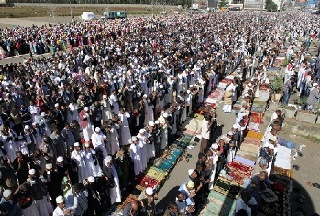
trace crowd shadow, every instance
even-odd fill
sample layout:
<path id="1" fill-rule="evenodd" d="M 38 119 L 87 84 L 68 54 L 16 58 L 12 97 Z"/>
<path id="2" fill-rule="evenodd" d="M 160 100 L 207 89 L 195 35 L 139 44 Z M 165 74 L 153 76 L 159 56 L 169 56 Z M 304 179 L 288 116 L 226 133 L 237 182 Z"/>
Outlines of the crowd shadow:
<path id="1" fill-rule="evenodd" d="M 169 203 L 171 202 L 175 202 L 176 198 L 179 194 L 179 191 L 178 190 L 180 186 L 179 185 L 174 187 L 166 194 L 166 196 L 161 199 L 157 204 L 157 208 L 159 209 L 163 209 L 165 211 L 167 208 Z M 162 215 L 164 214 L 160 214 L 158 215 Z"/>

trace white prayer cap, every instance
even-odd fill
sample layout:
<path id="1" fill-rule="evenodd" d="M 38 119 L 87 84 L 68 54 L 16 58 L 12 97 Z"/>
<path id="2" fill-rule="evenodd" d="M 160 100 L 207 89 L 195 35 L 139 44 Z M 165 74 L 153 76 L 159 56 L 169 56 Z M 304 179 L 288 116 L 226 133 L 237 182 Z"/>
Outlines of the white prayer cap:
<path id="1" fill-rule="evenodd" d="M 158 124 L 160 123 L 160 122 L 158 120 L 153 123 Z"/>
<path id="2" fill-rule="evenodd" d="M 5 198 L 9 197 L 12 193 L 12 191 L 8 189 L 6 189 L 3 193 L 3 197 Z"/>
<path id="3" fill-rule="evenodd" d="M 227 134 L 227 135 L 232 136 L 233 134 L 232 130 L 231 132 L 230 130 Z"/>
<path id="4" fill-rule="evenodd" d="M 89 111 L 89 109 L 90 108 L 86 107 L 84 109 L 85 112 Z"/>
<path id="5" fill-rule="evenodd" d="M 139 132 L 141 134 L 143 134 L 145 131 L 145 129 L 140 129 Z"/>
<path id="6" fill-rule="evenodd" d="M 158 86 L 161 88 L 163 88 L 163 85 Z"/>
<path id="7" fill-rule="evenodd" d="M 194 169 L 189 169 L 188 172 L 189 177 L 194 171 Z"/>
<path id="8" fill-rule="evenodd" d="M 131 140 L 134 141 L 138 141 L 137 137 L 136 136 L 132 136 Z"/>
<path id="9" fill-rule="evenodd" d="M 104 161 L 104 162 L 106 166 L 111 162 L 112 158 L 111 156 L 107 156 Z"/>
<path id="10" fill-rule="evenodd" d="M 52 164 L 50 163 L 48 165 L 47 163 L 45 167 L 47 167 L 45 168 L 49 170 L 52 169 Z"/>
<path id="11" fill-rule="evenodd" d="M 318 83 L 313 83 L 313 87 L 319 86 L 318 85 Z"/>
<path id="12" fill-rule="evenodd" d="M 165 112 L 161 115 L 165 118 L 169 117 L 167 116 L 169 115 Z"/>
<path id="13" fill-rule="evenodd" d="M 164 124 L 165 124 L 165 119 L 161 118 L 159 118 L 159 123 Z"/>
<path id="14" fill-rule="evenodd" d="M 238 125 L 236 124 L 234 124 L 232 128 L 234 129 L 238 129 Z"/>
<path id="15" fill-rule="evenodd" d="M 74 147 L 79 147 L 80 146 L 79 142 L 75 142 L 74 145 Z"/>
<path id="16" fill-rule="evenodd" d="M 189 90 L 187 90 L 187 94 L 190 94 L 192 92 Z"/>
<path id="17" fill-rule="evenodd" d="M 276 142 L 277 141 L 277 137 L 273 135 L 272 134 L 269 138 L 269 140 Z"/>
<path id="18" fill-rule="evenodd" d="M 57 162 L 61 163 L 62 161 L 63 163 L 63 158 L 64 157 L 60 156 L 57 158 Z"/>
<path id="19" fill-rule="evenodd" d="M 273 144 L 269 144 L 267 147 L 272 150 L 275 148 Z"/>
<path id="20" fill-rule="evenodd" d="M 89 181 L 87 182 L 93 183 L 95 179 L 94 178 L 93 176 L 89 176 L 87 180 Z"/>
<path id="21" fill-rule="evenodd" d="M 29 125 L 25 125 L 24 129 L 26 130 L 30 129 Z"/>
<path id="22" fill-rule="evenodd" d="M 145 95 L 144 93 L 143 98 L 147 98 L 148 97 L 146 93 Z"/>
<path id="23" fill-rule="evenodd" d="M 104 175 L 104 173 L 100 171 L 97 175 L 99 177 L 105 176 Z"/>
<path id="24" fill-rule="evenodd" d="M 59 204 L 64 202 L 64 200 L 63 195 L 62 197 L 61 195 L 56 198 L 56 203 Z"/>
<path id="25" fill-rule="evenodd" d="M 33 122 L 32 125 L 35 126 L 38 124 L 35 122 Z"/>
<path id="26" fill-rule="evenodd" d="M 41 112 L 41 116 L 43 117 L 47 115 L 46 114 L 45 112 Z"/>
<path id="27" fill-rule="evenodd" d="M 30 174 L 28 175 L 34 175 L 36 173 L 35 169 L 30 169 L 28 173 Z"/>
<path id="28" fill-rule="evenodd" d="M 149 121 L 148 125 L 151 126 L 155 126 L 155 122 L 151 121 Z"/>
<path id="29" fill-rule="evenodd" d="M 192 181 L 188 181 L 186 185 L 186 187 L 190 189 L 194 189 L 194 182 Z"/>
<path id="30" fill-rule="evenodd" d="M 100 127 L 96 127 L 95 130 L 95 132 L 99 133 L 101 131 Z"/>
<path id="31" fill-rule="evenodd" d="M 107 97 L 107 95 L 103 95 L 103 99 L 106 99 Z"/>
<path id="32" fill-rule="evenodd" d="M 57 108 L 58 106 L 59 108 L 59 103 L 56 103 L 54 106 Z"/>
<path id="33" fill-rule="evenodd" d="M 85 147 L 88 147 L 86 148 L 90 147 L 90 144 L 86 142 L 85 145 Z"/>
<path id="34" fill-rule="evenodd" d="M 218 147 L 219 147 L 217 143 L 215 143 L 211 145 L 211 148 L 214 149 L 218 149 Z"/>
<path id="35" fill-rule="evenodd" d="M 153 189 L 151 187 L 147 187 L 146 190 L 146 194 L 150 196 L 153 195 Z"/>

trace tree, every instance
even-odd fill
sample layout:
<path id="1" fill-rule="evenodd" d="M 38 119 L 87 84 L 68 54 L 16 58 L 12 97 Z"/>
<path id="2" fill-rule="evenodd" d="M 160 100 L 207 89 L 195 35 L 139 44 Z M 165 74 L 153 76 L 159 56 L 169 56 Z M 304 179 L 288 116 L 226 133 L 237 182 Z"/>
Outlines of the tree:
<path id="1" fill-rule="evenodd" d="M 220 0 L 218 4 L 218 7 L 221 8 L 226 6 L 229 2 L 226 0 Z"/>
<path id="2" fill-rule="evenodd" d="M 278 8 L 277 4 L 276 4 L 271 0 L 266 0 L 266 9 L 268 12 L 272 12 L 273 10 L 273 12 L 278 10 Z"/>

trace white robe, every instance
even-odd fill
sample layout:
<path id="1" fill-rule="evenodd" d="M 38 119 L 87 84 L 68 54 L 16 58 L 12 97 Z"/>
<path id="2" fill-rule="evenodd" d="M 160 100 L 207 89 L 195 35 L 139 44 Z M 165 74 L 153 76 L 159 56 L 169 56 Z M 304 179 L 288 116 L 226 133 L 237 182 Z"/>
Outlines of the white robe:
<path id="1" fill-rule="evenodd" d="M 144 126 L 147 126 L 149 122 L 150 121 L 154 121 L 154 119 L 153 106 L 148 104 L 148 102 L 146 101 L 144 101 L 144 105 L 145 117 Z"/>
<path id="2" fill-rule="evenodd" d="M 106 121 L 113 118 L 112 113 L 112 112 L 109 101 L 103 100 L 102 103 L 103 107 L 102 114 L 103 121 Z"/>
<path id="3" fill-rule="evenodd" d="M 27 142 L 23 140 L 19 140 L 21 141 L 17 141 L 16 144 L 23 155 L 27 155 L 29 154 L 28 145 L 27 147 Z"/>
<path id="4" fill-rule="evenodd" d="M 11 162 L 13 162 L 16 158 L 16 152 L 19 150 L 17 144 L 11 140 L 9 141 L 8 141 L 4 143 L 4 147 L 7 153 L 7 155 Z"/>
<path id="5" fill-rule="evenodd" d="M 114 178 L 115 186 L 114 188 L 110 188 L 110 193 L 111 205 L 112 205 L 116 202 L 121 202 L 121 197 L 120 186 L 118 176 L 115 168 L 112 164 L 112 167 L 111 167 Z"/>
<path id="6" fill-rule="evenodd" d="M 164 124 L 162 128 L 161 129 L 161 140 L 160 149 L 162 150 L 166 148 L 168 143 L 168 128 L 167 124 Z"/>
<path id="7" fill-rule="evenodd" d="M 122 125 L 120 127 L 120 136 L 121 140 L 120 144 L 123 145 L 127 145 L 131 143 L 131 136 L 130 132 L 129 125 L 127 118 L 131 117 L 130 116 L 130 114 L 126 112 L 126 113 L 123 114 L 119 113 L 119 118 L 122 122 Z"/>
<path id="8" fill-rule="evenodd" d="M 74 150 L 71 155 L 71 158 L 74 159 L 77 164 L 78 170 L 78 174 L 79 182 L 84 182 L 82 181 L 86 179 L 90 176 L 88 174 L 86 165 L 85 160 L 85 153 L 82 151 L 81 150 L 79 151 Z"/>
<path id="9" fill-rule="evenodd" d="M 88 141 L 90 140 L 93 133 L 93 127 L 91 123 L 90 116 L 88 113 L 85 113 L 86 118 L 88 123 L 86 127 L 83 130 L 83 134 L 85 141 L 89 142 Z"/>
<path id="10" fill-rule="evenodd" d="M 141 155 L 140 148 L 135 144 L 131 144 L 130 147 L 129 151 L 130 155 L 131 158 L 134 163 L 134 168 L 135 174 L 136 176 L 140 174 L 140 173 L 144 171 L 143 170 L 141 160 Z"/>
<path id="11" fill-rule="evenodd" d="M 86 149 L 85 151 L 84 149 L 85 157 L 85 162 L 88 174 L 88 176 L 92 176 L 96 177 L 98 174 L 98 173 L 102 172 L 102 171 L 99 164 L 97 162 L 97 165 L 94 164 L 94 160 L 93 155 L 95 155 L 95 151 L 92 149 Z"/>
<path id="12" fill-rule="evenodd" d="M 141 136 L 141 134 L 138 134 L 137 137 L 139 141 L 138 144 L 139 150 L 140 148 L 141 158 L 140 157 L 141 161 L 142 170 L 145 170 L 147 168 L 148 160 L 148 150 L 147 145 L 150 145 L 144 140 L 146 139 L 145 135 Z"/>
<path id="13" fill-rule="evenodd" d="M 119 106 L 117 96 L 113 94 L 111 94 L 109 99 L 111 107 L 112 106 L 113 106 L 113 110 L 112 108 L 113 113 L 118 114 L 119 114 Z"/>
<path id="14" fill-rule="evenodd" d="M 116 128 L 112 127 L 109 133 L 107 133 L 107 137 L 109 142 L 109 144 L 108 148 L 110 148 L 110 149 L 106 149 L 111 152 L 111 155 L 113 155 L 120 149 L 119 146 L 120 145 L 119 142 L 119 136 L 117 131 Z"/>

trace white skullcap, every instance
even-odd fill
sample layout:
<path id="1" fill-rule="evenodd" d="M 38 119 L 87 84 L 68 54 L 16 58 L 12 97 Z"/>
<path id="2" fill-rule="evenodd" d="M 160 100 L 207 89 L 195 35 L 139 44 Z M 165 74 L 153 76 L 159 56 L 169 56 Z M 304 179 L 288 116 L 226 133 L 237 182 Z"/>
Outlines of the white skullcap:
<path id="1" fill-rule="evenodd" d="M 45 167 L 47 167 L 45 168 L 49 170 L 52 169 L 52 164 L 50 163 L 48 165 L 47 163 Z"/>
<path id="2" fill-rule="evenodd" d="M 56 198 L 56 203 L 59 204 L 64 202 L 64 200 L 63 195 L 62 197 L 61 195 Z"/>
<path id="3" fill-rule="evenodd" d="M 3 193 L 3 197 L 5 198 L 9 197 L 12 193 L 12 191 L 8 189 L 6 189 Z"/>
<path id="4" fill-rule="evenodd" d="M 28 175 L 34 175 L 36 173 L 35 169 L 30 169 L 28 173 L 30 174 Z"/>
<path id="5" fill-rule="evenodd" d="M 35 122 L 33 122 L 32 125 L 35 126 L 38 124 Z"/>
<path id="6" fill-rule="evenodd" d="M 100 127 L 96 127 L 95 130 L 95 132 L 99 133 L 101 131 Z"/>
<path id="7" fill-rule="evenodd" d="M 189 177 L 194 171 L 194 169 L 189 169 L 188 172 Z"/>
<path id="8" fill-rule="evenodd" d="M 233 127 L 233 129 L 238 129 L 238 125 L 236 124 L 234 124 Z"/>
<path id="9" fill-rule="evenodd" d="M 147 98 L 148 97 L 146 93 L 145 95 L 144 93 L 143 98 Z"/>
<path id="10" fill-rule="evenodd" d="M 41 116 L 43 117 L 47 115 L 46 114 L 45 112 L 41 112 Z"/>
<path id="11" fill-rule="evenodd" d="M 59 108 L 59 103 L 56 103 L 54 106 L 57 108 L 58 106 Z"/>
<path id="12" fill-rule="evenodd" d="M 85 147 L 88 147 L 86 148 L 90 147 L 90 144 L 86 142 L 85 145 Z"/>
<path id="13" fill-rule="evenodd" d="M 163 88 L 163 85 L 158 86 L 161 88 Z"/>
<path id="14" fill-rule="evenodd" d="M 267 146 L 268 148 L 273 150 L 275 148 L 273 144 L 270 144 Z"/>
<path id="15" fill-rule="evenodd" d="M 145 193 L 146 191 L 146 194 L 150 196 L 153 195 L 153 189 L 151 187 L 147 187 Z"/>
<path id="16" fill-rule="evenodd" d="M 58 163 L 63 162 L 63 158 L 64 157 L 60 156 L 57 158 L 57 162 L 60 162 Z"/>
<path id="17" fill-rule="evenodd" d="M 219 145 L 218 147 L 218 144 L 215 143 L 211 145 L 211 148 L 214 149 L 218 149 Z"/>
<path id="18" fill-rule="evenodd" d="M 139 132 L 141 134 L 145 132 L 145 129 L 140 129 Z"/>
<path id="19" fill-rule="evenodd" d="M 107 97 L 107 95 L 103 95 L 103 99 L 106 99 Z"/>
<path id="20" fill-rule="evenodd" d="M 166 112 L 161 115 L 165 118 L 169 117 L 168 116 L 168 114 Z"/>
<path id="21" fill-rule="evenodd" d="M 95 179 L 94 178 L 93 176 L 89 176 L 87 180 L 89 181 L 87 182 L 93 183 Z"/>
<path id="22" fill-rule="evenodd" d="M 234 132 L 230 131 L 226 134 L 232 136 L 234 134 L 232 133 Z"/>
<path id="23" fill-rule="evenodd" d="M 131 140 L 134 141 L 138 141 L 137 137 L 136 136 L 132 136 Z"/>
<path id="24" fill-rule="evenodd" d="M 151 126 L 155 126 L 155 122 L 151 121 L 149 121 L 148 125 Z"/>
<path id="25" fill-rule="evenodd" d="M 153 123 L 158 124 L 160 123 L 160 122 L 158 120 Z"/>
<path id="26" fill-rule="evenodd" d="M 318 83 L 313 83 L 313 87 L 319 86 L 318 85 Z"/>
<path id="27" fill-rule="evenodd" d="M 106 166 L 108 165 L 108 162 L 109 164 L 112 159 L 112 157 L 111 156 L 107 156 L 104 161 Z"/>
<path id="28" fill-rule="evenodd" d="M 80 146 L 79 142 L 75 142 L 74 145 L 74 147 L 79 147 Z"/>
<path id="29" fill-rule="evenodd" d="M 187 90 L 187 94 L 190 94 L 192 92 L 189 90 Z"/>
<path id="30" fill-rule="evenodd" d="M 24 129 L 26 129 L 26 130 L 31 128 L 28 126 L 30 125 L 25 125 Z"/>
<path id="31" fill-rule="evenodd" d="M 90 108 L 86 107 L 84 109 L 85 112 L 89 111 L 89 109 Z"/>

